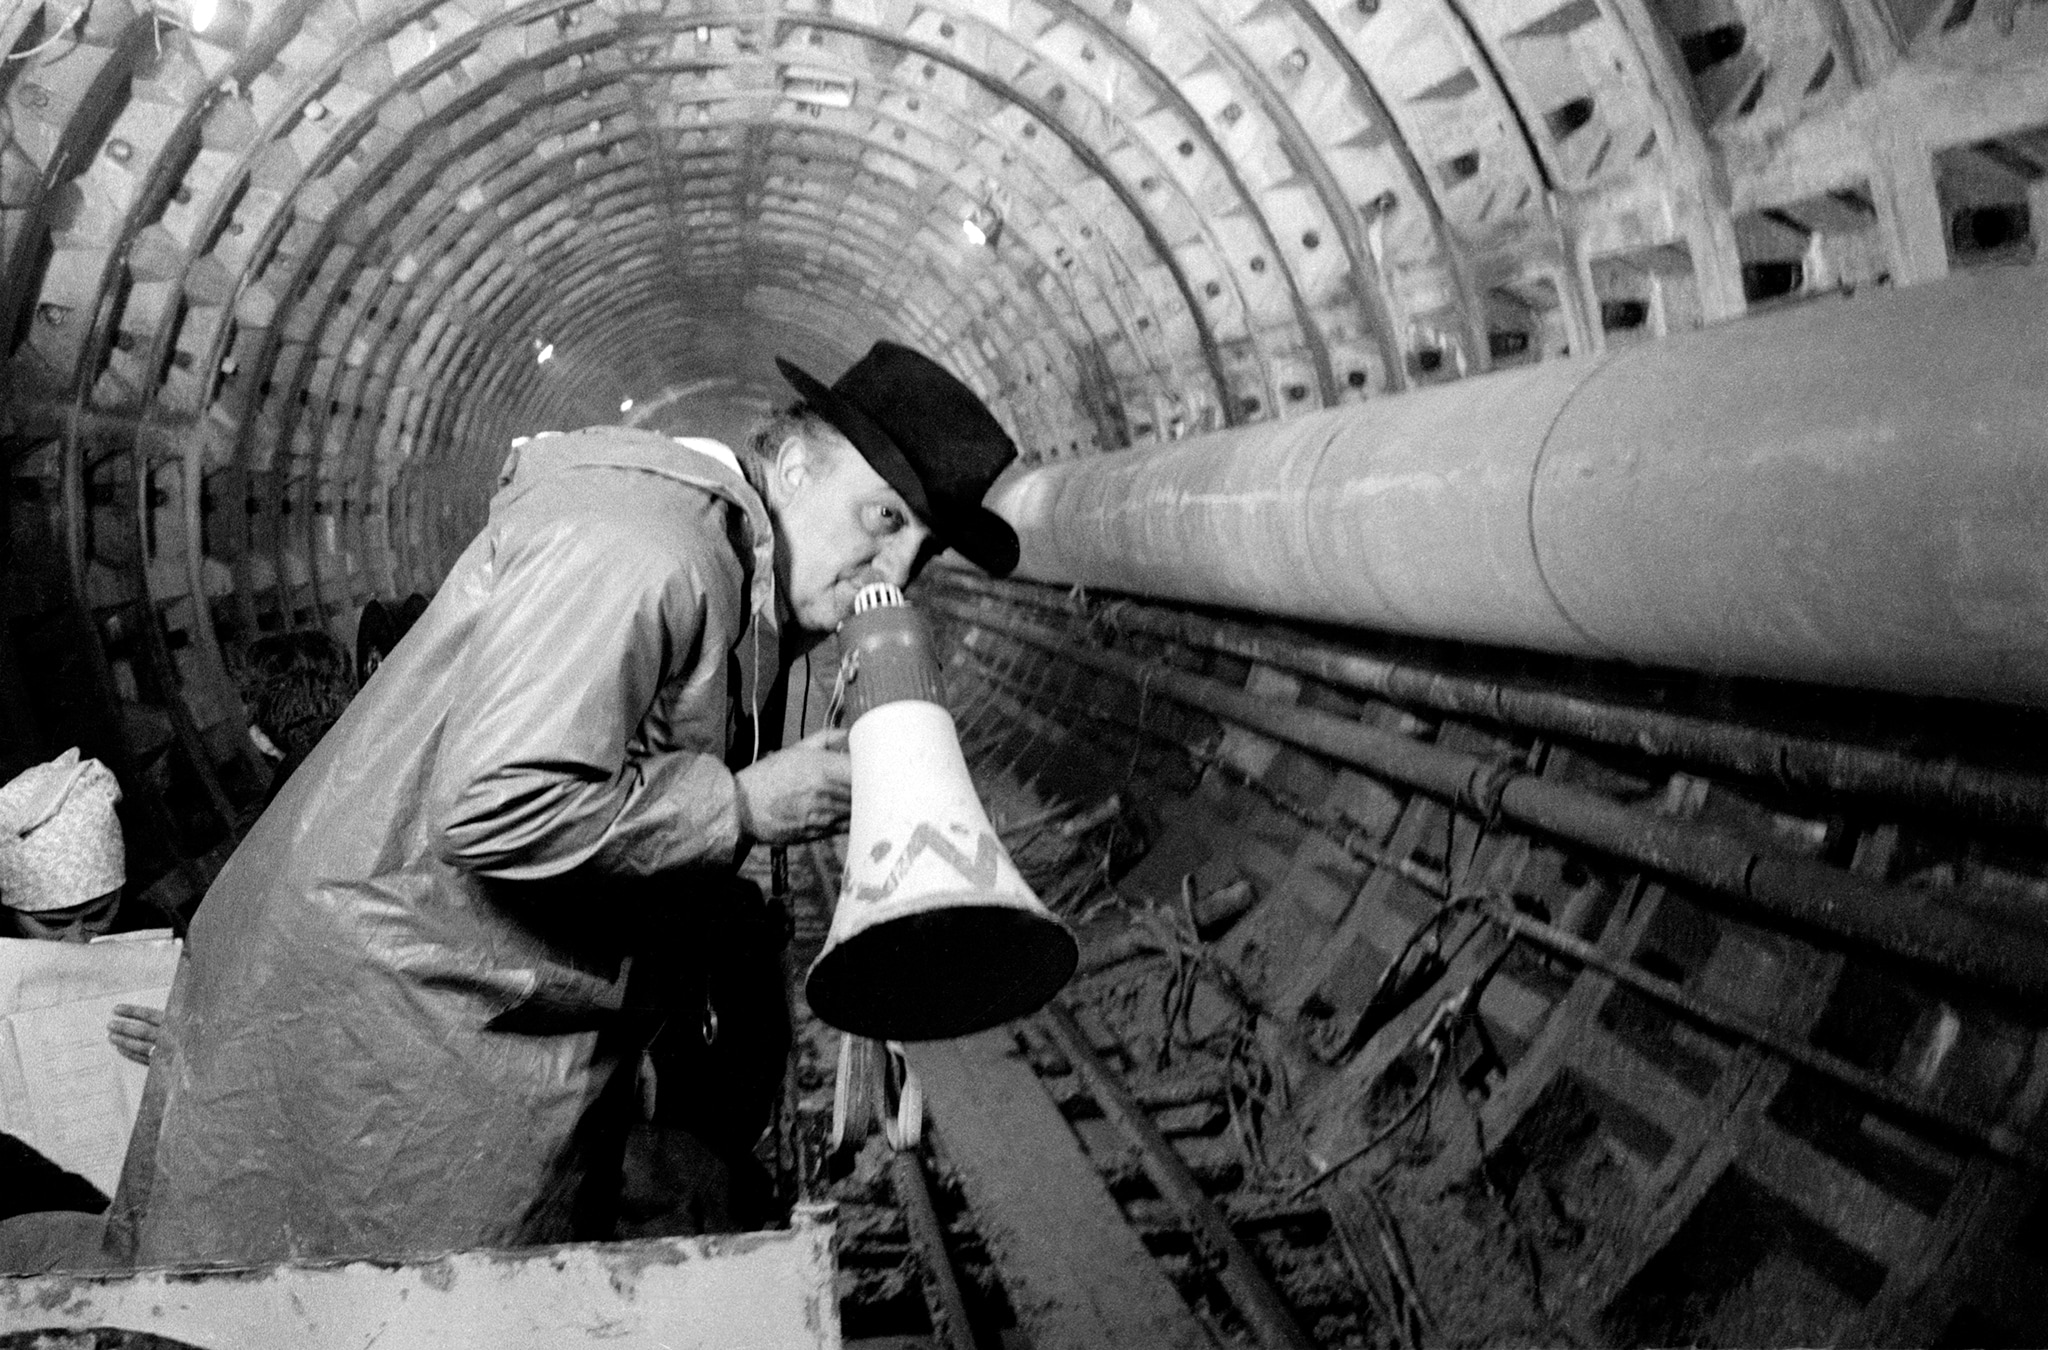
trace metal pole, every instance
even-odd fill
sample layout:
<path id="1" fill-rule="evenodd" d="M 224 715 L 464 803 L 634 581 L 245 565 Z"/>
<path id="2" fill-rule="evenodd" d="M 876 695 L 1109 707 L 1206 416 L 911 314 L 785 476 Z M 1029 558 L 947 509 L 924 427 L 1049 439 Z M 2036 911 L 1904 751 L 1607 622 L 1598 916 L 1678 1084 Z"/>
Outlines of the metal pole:
<path id="1" fill-rule="evenodd" d="M 1086 667 L 1144 685 L 1158 694 L 1311 752 L 1333 758 L 1488 817 L 1493 814 L 1561 839 L 1581 844 L 1760 911 L 1950 975 L 2026 998 L 2048 993 L 2048 916 L 2016 914 L 2008 907 L 1972 904 L 1973 893 L 1958 889 L 1938 895 L 1861 878 L 1812 859 L 1760 849 L 1746 840 L 1699 824 L 1649 815 L 1586 790 L 1557 784 L 1504 763 L 1434 746 L 1326 713 L 1278 703 L 1167 666 L 1081 646 L 1013 619 L 977 614 L 972 621 Z"/>
<path id="2" fill-rule="evenodd" d="M 890 1160 L 893 1189 L 905 1215 L 908 1232 L 927 1278 L 928 1304 L 934 1315 L 935 1333 L 945 1350 L 978 1350 L 963 1295 L 945 1243 L 925 1174 L 913 1146 L 895 1150 Z"/>
<path id="3" fill-rule="evenodd" d="M 1138 1146 L 1146 1171 L 1161 1193 L 1180 1209 L 1204 1246 L 1221 1263 L 1217 1273 L 1236 1307 L 1261 1344 L 1271 1350 L 1312 1350 L 1314 1343 L 1298 1328 L 1291 1310 L 1260 1271 L 1172 1145 L 1162 1135 L 1115 1072 L 1097 1056 L 1072 1014 L 1056 1000 L 1039 1013 L 1040 1021 L 1089 1083 L 1091 1093 L 1108 1117 Z"/>
<path id="4" fill-rule="evenodd" d="M 2032 831 L 2048 830 L 2048 777 L 1966 763 L 1953 758 L 1929 759 L 1859 744 L 1802 736 L 1444 672 L 1234 622 L 1121 599 L 1094 605 L 1088 617 L 1116 629 L 1216 651 L 1413 707 L 1656 755 L 1797 790 L 1839 793 Z M 1074 618 L 1075 611 L 1066 592 L 986 577 L 963 567 L 933 570 L 932 580 L 946 587 Z"/>

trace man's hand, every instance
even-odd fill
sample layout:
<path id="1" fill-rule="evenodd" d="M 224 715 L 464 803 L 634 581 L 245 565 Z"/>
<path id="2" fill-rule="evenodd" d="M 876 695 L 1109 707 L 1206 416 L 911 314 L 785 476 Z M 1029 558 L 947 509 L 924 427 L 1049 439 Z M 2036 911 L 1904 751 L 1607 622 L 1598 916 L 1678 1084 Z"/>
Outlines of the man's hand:
<path id="1" fill-rule="evenodd" d="M 844 830 L 850 808 L 851 779 L 846 730 L 829 729 L 814 733 L 793 746 L 768 755 L 734 774 L 740 826 L 743 836 L 766 844 L 787 844 L 826 837 Z"/>
<path id="2" fill-rule="evenodd" d="M 155 1047 L 161 1037 L 163 1013 L 159 1010 L 139 1005 L 117 1004 L 108 1028 L 109 1040 L 119 1054 L 139 1064 L 148 1065 Z"/>

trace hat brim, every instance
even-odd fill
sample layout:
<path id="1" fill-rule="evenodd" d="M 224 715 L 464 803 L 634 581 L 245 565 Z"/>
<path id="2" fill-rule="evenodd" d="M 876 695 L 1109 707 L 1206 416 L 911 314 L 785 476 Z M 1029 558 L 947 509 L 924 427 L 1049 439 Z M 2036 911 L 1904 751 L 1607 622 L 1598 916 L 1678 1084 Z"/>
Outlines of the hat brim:
<path id="1" fill-rule="evenodd" d="M 776 367 L 806 403 L 842 433 L 931 530 L 941 544 L 954 549 L 994 577 L 1006 576 L 1019 561 L 1020 544 L 1009 522 L 977 502 L 933 497 L 893 438 L 861 410 L 791 362 L 777 356 Z"/>
<path id="2" fill-rule="evenodd" d="M 1020 544 L 1014 529 L 1007 520 L 979 503 L 956 503 L 940 503 L 932 521 L 933 531 L 940 541 L 956 550 L 992 577 L 1001 578 L 1013 571 L 1020 559 Z"/>

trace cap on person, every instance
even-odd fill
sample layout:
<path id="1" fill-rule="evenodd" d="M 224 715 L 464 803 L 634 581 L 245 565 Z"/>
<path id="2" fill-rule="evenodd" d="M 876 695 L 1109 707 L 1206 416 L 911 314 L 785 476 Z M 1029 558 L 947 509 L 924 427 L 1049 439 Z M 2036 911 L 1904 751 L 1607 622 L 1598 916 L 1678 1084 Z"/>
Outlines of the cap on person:
<path id="1" fill-rule="evenodd" d="M 1009 522 L 980 504 L 983 496 L 1018 453 L 1013 441 L 973 391 L 936 362 L 911 348 L 881 340 L 829 387 L 785 359 L 776 357 L 778 369 L 813 410 L 839 431 L 904 499 L 937 538 L 994 576 L 1006 576 L 1019 562 L 1020 543 Z"/>
<path id="2" fill-rule="evenodd" d="M 116 775 L 97 759 L 83 758 L 75 746 L 56 759 L 27 769 L 0 788 L 0 904 L 28 915 L 77 908 L 121 889 L 125 883 L 125 849 L 115 806 L 122 798 Z"/>

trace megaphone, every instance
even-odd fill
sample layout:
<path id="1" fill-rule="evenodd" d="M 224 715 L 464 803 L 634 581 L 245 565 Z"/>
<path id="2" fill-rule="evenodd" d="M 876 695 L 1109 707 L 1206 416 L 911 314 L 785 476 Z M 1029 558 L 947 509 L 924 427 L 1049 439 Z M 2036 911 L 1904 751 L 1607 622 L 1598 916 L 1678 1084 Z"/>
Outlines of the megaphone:
<path id="1" fill-rule="evenodd" d="M 862 588 L 840 633 L 852 780 L 848 860 L 826 945 L 808 973 L 805 994 L 814 1013 L 828 1024 L 863 1037 L 900 1041 L 947 1039 L 971 1034 L 1038 1010 L 1063 986 L 1076 967 L 1079 949 L 1071 933 L 1035 896 L 1004 849 L 973 788 L 944 695 L 929 628 L 894 585 L 879 582 Z"/>

